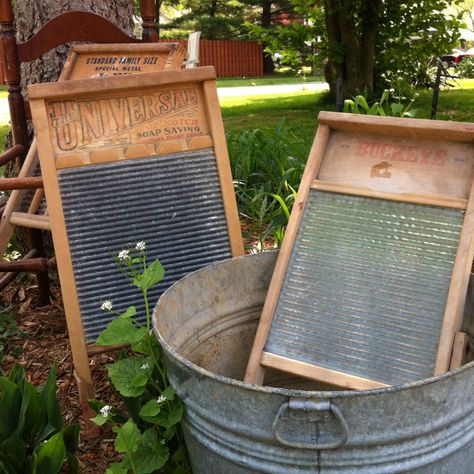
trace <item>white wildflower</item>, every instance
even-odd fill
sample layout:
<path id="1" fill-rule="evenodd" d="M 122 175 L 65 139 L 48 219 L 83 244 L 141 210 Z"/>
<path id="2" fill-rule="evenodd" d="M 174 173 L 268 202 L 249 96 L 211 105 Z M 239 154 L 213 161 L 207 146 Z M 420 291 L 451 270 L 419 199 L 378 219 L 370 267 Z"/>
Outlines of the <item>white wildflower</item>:
<path id="1" fill-rule="evenodd" d="M 166 444 L 166 440 L 165 439 L 161 439 L 161 441 L 160 441 L 162 445 L 165 445 Z"/>
<path id="2" fill-rule="evenodd" d="M 144 241 L 141 241 L 137 242 L 135 249 L 138 251 L 145 251 L 146 249 L 146 242 Z"/>
<path id="3" fill-rule="evenodd" d="M 146 370 L 150 368 L 150 364 L 149 363 L 145 363 L 141 366 L 141 370 Z"/>
<path id="4" fill-rule="evenodd" d="M 157 399 L 157 403 L 161 404 L 162 403 L 165 401 L 166 401 L 166 396 L 162 395 L 159 395 L 161 396 Z"/>
<path id="5" fill-rule="evenodd" d="M 102 416 L 106 418 L 110 415 L 112 408 L 112 406 L 110 405 L 106 405 L 99 410 L 101 411 L 99 411 Z"/>
<path id="6" fill-rule="evenodd" d="M 130 259 L 129 250 L 126 249 L 121 251 L 118 254 L 118 259 L 121 261 L 125 261 Z"/>
<path id="7" fill-rule="evenodd" d="M 107 300 L 102 303 L 101 308 L 102 311 L 109 311 L 113 309 L 113 304 L 111 300 Z"/>

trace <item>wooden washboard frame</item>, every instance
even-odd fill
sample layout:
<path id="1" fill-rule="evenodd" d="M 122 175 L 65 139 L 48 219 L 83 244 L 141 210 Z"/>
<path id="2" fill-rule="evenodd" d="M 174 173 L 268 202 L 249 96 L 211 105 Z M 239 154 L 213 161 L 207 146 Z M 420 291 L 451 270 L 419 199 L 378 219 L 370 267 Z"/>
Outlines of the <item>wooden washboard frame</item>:
<path id="1" fill-rule="evenodd" d="M 73 80 L 91 78 L 95 76 L 101 77 L 140 74 L 165 70 L 181 70 L 186 52 L 179 43 L 118 43 L 114 44 L 86 44 L 74 46 L 68 56 L 58 81 Z M 8 200 L 7 205 L 0 219 L 0 255 L 4 253 L 13 234 L 16 225 L 50 231 L 49 218 L 45 216 L 36 215 L 44 196 L 44 191 L 42 187 L 36 190 L 34 199 L 27 213 L 19 212 L 26 191 L 21 189 L 13 191 Z M 20 172 L 20 177 L 32 177 L 38 165 L 36 137 L 31 144 L 26 161 Z"/>
<path id="2" fill-rule="evenodd" d="M 133 43 L 127 44 L 120 43 L 116 44 L 90 44 L 74 46 L 69 54 L 59 80 L 74 80 L 107 76 L 118 76 L 160 71 L 177 70 L 182 69 L 187 53 L 183 46 L 179 43 Z"/>
<path id="3" fill-rule="evenodd" d="M 115 173 L 128 167 L 147 166 L 147 163 L 161 163 L 179 154 L 202 154 L 212 150 L 220 191 L 213 195 L 223 209 L 228 256 L 242 255 L 244 251 L 224 132 L 217 95 L 214 67 L 207 67 L 192 70 L 170 71 L 131 76 L 87 79 L 29 86 L 29 93 L 55 248 L 74 362 L 81 400 L 86 400 L 94 394 L 87 355 L 105 350 L 87 341 L 80 304 L 87 297 L 79 296 L 74 266 L 79 260 L 73 256 L 79 244 L 70 244 L 75 224 L 64 203 L 64 199 L 73 199 L 74 195 L 64 183 L 66 177 L 71 190 L 79 181 L 88 185 L 97 174 L 107 175 L 108 169 Z M 129 187 L 129 178 L 117 176 L 103 186 L 117 186 L 120 199 L 121 189 Z M 193 198 L 193 178 L 186 177 L 185 185 L 189 191 L 189 199 Z M 170 209 L 166 222 L 182 218 Z M 181 243 L 177 239 L 175 252 L 179 257 Z M 217 235 L 208 235 L 207 240 L 211 246 Z M 153 226 L 155 221 L 150 223 L 144 215 L 144 224 Z M 206 175 L 198 170 L 195 174 L 198 178 Z M 129 238 L 126 234 L 125 239 L 141 240 L 141 236 Z M 83 220 L 86 226 L 90 224 L 86 215 Z M 112 256 L 109 252 L 105 257 L 112 262 Z M 184 199 L 188 199 L 186 192 L 180 192 Z M 184 234 L 188 231 L 185 225 L 180 233 Z M 207 249 L 198 252 L 205 257 Z M 156 229 L 163 223 L 156 221 Z M 132 213 L 140 214 L 140 208 Z M 87 179 L 80 178 L 85 172 Z M 126 219 L 135 219 L 133 214 Z"/>
<path id="4" fill-rule="evenodd" d="M 283 293 L 294 284 L 303 292 L 307 281 L 297 282 L 294 260 L 306 241 L 320 245 L 310 230 L 301 230 L 303 221 L 325 196 L 349 200 L 351 207 L 359 199 L 393 204 L 415 209 L 451 210 L 460 222 L 459 231 L 447 279 L 445 306 L 440 309 L 440 319 L 432 363 L 433 371 L 428 376 L 441 374 L 449 369 L 455 337 L 460 329 L 474 250 L 474 178 L 474 124 L 380 117 L 321 112 L 318 117 L 319 126 L 301 183 L 269 289 L 246 372 L 245 382 L 263 384 L 266 366 L 349 389 L 366 389 L 393 385 L 390 381 L 385 381 L 328 366 L 325 356 L 308 356 L 310 361 L 285 355 L 286 345 L 281 351 L 280 333 L 287 332 L 293 344 L 306 344 L 300 351 L 317 355 L 317 348 L 307 345 L 321 337 L 336 338 L 330 332 L 318 337 L 318 331 L 324 333 L 330 320 L 314 313 L 317 300 L 306 302 L 312 308 L 297 310 L 304 314 L 307 336 L 293 325 L 301 324 L 293 312 L 283 320 L 278 312 L 285 303 Z M 317 332 L 311 325 L 322 320 Z M 336 346 L 336 360 L 340 355 L 340 348 Z M 338 210 L 336 205 L 329 214 L 333 214 Z M 349 325 L 353 322 L 347 318 L 345 324 Z M 317 218 L 313 230 L 318 227 Z M 370 341 L 375 347 L 378 341 Z M 428 239 L 422 235 L 421 241 Z M 398 300 L 403 301 L 402 293 Z"/>

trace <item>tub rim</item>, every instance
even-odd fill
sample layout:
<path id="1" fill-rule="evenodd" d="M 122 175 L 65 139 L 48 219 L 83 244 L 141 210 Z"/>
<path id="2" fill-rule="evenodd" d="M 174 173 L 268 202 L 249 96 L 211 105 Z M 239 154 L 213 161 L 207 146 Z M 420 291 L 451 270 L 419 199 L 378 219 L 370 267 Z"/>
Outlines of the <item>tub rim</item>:
<path id="1" fill-rule="evenodd" d="M 229 262 L 258 256 L 269 253 L 277 253 L 279 250 L 271 250 L 255 254 L 248 254 L 241 256 L 234 257 L 212 263 L 200 269 L 193 271 L 174 283 L 167 289 L 162 294 L 154 307 L 152 318 L 153 331 L 163 349 L 175 359 L 188 368 L 197 372 L 218 382 L 239 387 L 248 390 L 253 390 L 264 393 L 272 393 L 288 397 L 333 399 L 338 398 L 345 398 L 359 396 L 369 396 L 381 394 L 395 393 L 440 382 L 455 375 L 458 375 L 474 367 L 474 360 L 458 368 L 444 373 L 443 374 L 415 381 L 393 386 L 363 390 L 343 390 L 313 391 L 270 386 L 247 383 L 224 375 L 221 375 L 199 366 L 187 359 L 176 351 L 168 342 L 166 342 L 157 328 L 156 319 L 156 315 L 157 311 L 162 304 L 162 299 L 170 292 L 184 283 L 189 278 L 199 273 Z"/>

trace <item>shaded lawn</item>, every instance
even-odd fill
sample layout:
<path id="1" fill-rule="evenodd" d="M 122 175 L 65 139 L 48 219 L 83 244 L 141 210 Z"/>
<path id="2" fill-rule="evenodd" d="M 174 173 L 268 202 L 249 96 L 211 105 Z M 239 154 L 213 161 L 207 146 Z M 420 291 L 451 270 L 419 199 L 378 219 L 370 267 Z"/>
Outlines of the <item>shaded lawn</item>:
<path id="1" fill-rule="evenodd" d="M 280 76 L 276 76 L 252 78 L 229 78 L 217 79 L 217 87 L 244 87 L 249 86 L 272 85 L 302 84 L 310 82 L 321 82 L 325 80 L 322 75 L 317 75 L 315 76 L 305 76 L 304 78 L 300 76 L 286 77 Z"/>
<path id="2" fill-rule="evenodd" d="M 254 129 L 274 129 L 282 119 L 286 119 L 290 128 L 298 129 L 299 133 L 312 137 L 316 129 L 316 119 L 320 110 L 336 110 L 336 105 L 328 101 L 328 95 L 326 91 L 303 91 L 298 93 L 279 94 L 278 96 L 268 95 L 220 98 L 220 102 L 225 128 L 229 131 L 236 132 Z"/>
<path id="3" fill-rule="evenodd" d="M 221 108 L 226 131 L 239 132 L 258 128 L 266 130 L 274 129 L 281 119 L 286 118 L 289 127 L 297 131 L 300 136 L 307 136 L 312 141 L 316 127 L 316 119 L 319 111 L 324 110 L 336 111 L 336 104 L 329 100 L 327 91 L 302 91 L 288 94 L 233 97 L 220 98 Z M 474 122 L 474 79 L 462 80 L 452 88 L 447 88 L 440 91 L 437 120 L 451 120 L 465 122 Z M 416 118 L 430 118 L 433 90 L 421 90 L 413 106 L 416 111 Z"/>
<path id="4" fill-rule="evenodd" d="M 438 104 L 436 119 L 441 120 L 447 120 L 465 122 L 474 122 L 474 88 L 465 88 L 461 89 L 457 88 L 443 91 L 440 94 Z M 432 95 L 432 91 L 421 91 L 419 96 L 415 102 L 414 107 L 418 112 L 416 118 L 430 118 Z"/>

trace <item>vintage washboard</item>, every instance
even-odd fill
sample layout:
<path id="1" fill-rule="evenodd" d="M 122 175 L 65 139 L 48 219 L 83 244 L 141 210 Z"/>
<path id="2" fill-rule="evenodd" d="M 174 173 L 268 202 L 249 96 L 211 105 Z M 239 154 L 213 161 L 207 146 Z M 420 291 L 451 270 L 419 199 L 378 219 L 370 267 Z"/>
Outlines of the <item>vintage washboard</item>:
<path id="1" fill-rule="evenodd" d="M 100 311 L 101 301 L 111 299 L 118 311 L 133 304 L 140 308 L 141 297 L 117 271 L 112 255 L 140 240 L 146 241 L 149 259 L 160 258 L 166 270 L 165 280 L 149 293 L 152 303 L 171 284 L 190 272 L 215 261 L 243 254 L 243 246 L 221 115 L 217 97 L 214 67 L 128 76 L 91 79 L 29 86 L 29 92 L 65 307 L 78 380 L 84 385 L 82 399 L 92 390 L 86 354 L 99 349 L 93 345 L 97 336 L 113 317 Z"/>
<path id="2" fill-rule="evenodd" d="M 101 77 L 140 74 L 165 70 L 180 70 L 187 52 L 179 43 L 119 43 L 117 44 L 86 44 L 74 46 L 69 54 L 58 81 Z M 38 189 L 33 199 L 25 198 L 26 190 L 16 190 L 12 192 L 0 221 L 0 255 L 4 253 L 14 231 L 15 224 L 31 226 L 45 230 L 50 230 L 49 219 L 45 216 L 35 214 L 40 210 L 44 214 L 43 189 Z M 20 177 L 26 177 L 38 172 L 37 144 L 35 138 L 31 144 L 25 164 L 20 172 Z M 23 213 L 17 214 L 24 208 L 29 209 L 27 214 Z"/>
<path id="3" fill-rule="evenodd" d="M 73 80 L 97 77 L 130 75 L 151 72 L 181 69 L 186 56 L 186 51 L 180 43 L 131 43 L 129 44 L 86 44 L 74 46 L 69 54 L 59 80 Z"/>
<path id="4" fill-rule="evenodd" d="M 264 367 L 271 367 L 347 388 L 362 389 L 405 383 L 448 371 L 455 334 L 460 329 L 473 252 L 473 232 L 474 124 L 374 117 L 322 112 L 319 116 L 319 127 L 304 174 L 266 300 L 246 374 L 246 382 L 263 383 Z"/>

